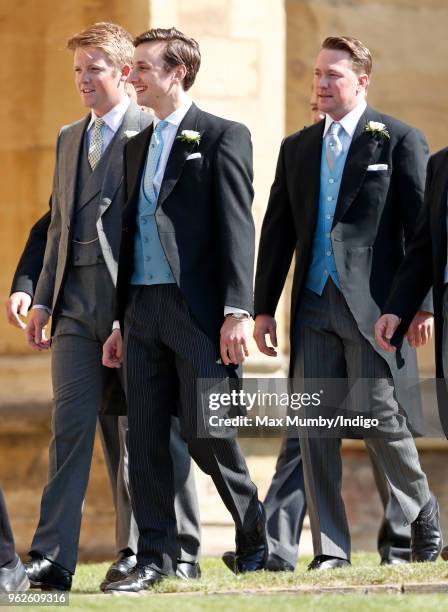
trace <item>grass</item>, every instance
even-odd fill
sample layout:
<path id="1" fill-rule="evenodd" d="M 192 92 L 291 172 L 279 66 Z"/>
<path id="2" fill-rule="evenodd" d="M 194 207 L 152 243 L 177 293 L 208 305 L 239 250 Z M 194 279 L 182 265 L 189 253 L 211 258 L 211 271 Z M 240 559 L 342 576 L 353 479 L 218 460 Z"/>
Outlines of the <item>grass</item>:
<path id="1" fill-rule="evenodd" d="M 448 563 L 440 560 L 436 563 L 410 564 L 394 566 L 378 566 L 378 555 L 371 553 L 359 553 L 354 555 L 351 568 L 321 572 L 317 571 L 311 572 L 305 571 L 311 558 L 301 558 L 294 573 L 284 572 L 259 572 L 236 576 L 227 569 L 220 559 L 210 558 L 201 560 L 203 579 L 191 581 L 182 581 L 174 578 L 165 580 L 155 586 L 153 593 L 213 593 L 219 591 L 239 591 L 257 589 L 289 589 L 299 586 L 315 587 L 380 585 L 385 584 L 397 585 L 412 583 L 448 582 Z M 98 593 L 98 586 L 108 567 L 107 563 L 100 564 L 84 564 L 79 566 L 74 579 L 72 593 Z"/>
<path id="2" fill-rule="evenodd" d="M 118 597 L 73 595 L 70 600 L 69 611 L 107 610 L 138 611 L 149 610 L 153 612 L 166 612 L 170 610 L 180 609 L 184 612 L 299 612 L 326 612 L 339 610 L 343 612 L 377 612 L 416 612 L 426 610 L 433 612 L 446 612 L 447 606 L 446 595 L 332 595 L 293 595 L 279 594 L 277 595 L 243 595 L 233 596 L 219 595 L 199 596 L 188 595 L 168 600 L 166 595 L 154 595 L 131 598 Z M 36 608 L 36 611 L 48 612 L 48 608 Z"/>
<path id="3" fill-rule="evenodd" d="M 165 612 L 167 608 L 181 607 L 183 612 L 200 612 L 205 611 L 222 612 L 252 612 L 301 610 L 325 612 L 337 608 L 347 612 L 363 610 L 391 610 L 395 612 L 429 609 L 433 612 L 447 609 L 447 595 L 439 593 L 420 594 L 407 592 L 406 585 L 441 583 L 446 582 L 448 591 L 448 564 L 440 560 L 436 563 L 402 565 L 389 567 L 379 567 L 377 555 L 372 553 L 359 553 L 354 555 L 352 568 L 320 572 L 307 572 L 306 568 L 311 558 L 301 558 L 294 573 L 282 573 L 260 572 L 236 577 L 228 570 L 219 559 L 204 559 L 201 563 L 203 579 L 187 582 L 169 578 L 155 586 L 152 592 L 129 596 L 107 596 L 99 593 L 98 587 L 108 567 L 108 563 L 84 564 L 78 566 L 70 598 L 70 610 L 140 610 L 149 609 L 153 612 Z M 331 587 L 343 589 L 349 587 L 360 587 L 358 592 L 343 594 L 316 590 Z M 372 593 L 372 585 L 390 585 L 391 593 Z M 296 590 L 304 587 L 312 591 L 304 593 Z M 366 595 L 362 587 L 371 587 L 365 591 L 371 591 Z M 405 593 L 401 595 L 400 588 L 403 584 Z M 286 592 L 295 588 L 296 592 Z M 34 610 L 47 609 L 35 607 Z"/>

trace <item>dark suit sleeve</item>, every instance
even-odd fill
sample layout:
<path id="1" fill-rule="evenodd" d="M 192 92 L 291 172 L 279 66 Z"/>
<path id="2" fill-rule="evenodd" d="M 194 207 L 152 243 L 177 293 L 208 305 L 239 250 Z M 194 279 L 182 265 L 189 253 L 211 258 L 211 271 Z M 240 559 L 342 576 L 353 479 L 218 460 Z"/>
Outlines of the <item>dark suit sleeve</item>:
<path id="1" fill-rule="evenodd" d="M 255 314 L 267 314 L 274 316 L 291 263 L 297 239 L 287 190 L 285 160 L 285 144 L 283 141 L 278 158 L 275 178 L 270 193 L 267 210 L 263 221 L 260 240 L 255 283 Z"/>
<path id="2" fill-rule="evenodd" d="M 31 229 L 26 243 L 15 272 L 13 279 L 10 293 L 21 291 L 27 293 L 33 298 L 37 282 L 42 268 L 47 238 L 47 233 L 51 217 L 51 210 L 46 213 L 35 223 Z M 50 198 L 50 210 L 51 208 L 51 196 Z"/>
<path id="3" fill-rule="evenodd" d="M 406 251 L 405 257 L 397 271 L 390 295 L 383 309 L 383 313 L 395 314 L 402 319 L 400 332 L 405 333 L 415 314 L 421 307 L 422 302 L 433 283 L 432 252 L 430 221 L 430 214 L 431 204 L 430 199 L 431 183 L 433 175 L 433 158 L 431 158 L 428 165 L 424 205 L 418 220 L 417 228 L 412 241 Z"/>
<path id="4" fill-rule="evenodd" d="M 251 210 L 254 192 L 252 184 L 253 178 L 252 147 L 250 133 L 246 127 L 234 122 L 223 133 L 217 147 L 214 160 L 215 194 L 217 205 L 222 296 L 224 305 L 244 309 L 253 315 L 253 278 L 255 239 L 255 230 Z"/>
<path id="5" fill-rule="evenodd" d="M 399 175 L 398 188 L 398 194 L 401 218 L 403 222 L 405 245 L 406 252 L 416 232 L 419 216 L 423 208 L 424 196 L 424 190 L 429 151 L 427 142 L 421 131 L 416 129 L 411 129 L 401 140 L 395 151 L 396 160 L 395 165 Z M 420 307 L 414 311 L 422 310 L 433 313 L 433 307 L 431 283 L 428 287 L 428 292 L 421 297 Z"/>

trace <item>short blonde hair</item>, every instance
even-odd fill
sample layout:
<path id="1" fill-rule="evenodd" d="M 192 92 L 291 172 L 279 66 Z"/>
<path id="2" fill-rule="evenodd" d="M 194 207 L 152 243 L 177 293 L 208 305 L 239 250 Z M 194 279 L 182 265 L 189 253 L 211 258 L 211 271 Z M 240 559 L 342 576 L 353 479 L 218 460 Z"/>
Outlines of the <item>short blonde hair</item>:
<path id="1" fill-rule="evenodd" d="M 359 40 L 352 37 L 336 36 L 334 37 L 329 37 L 324 40 L 321 47 L 322 49 L 339 50 L 347 52 L 351 58 L 354 72 L 359 75 L 364 73 L 370 76 L 372 69 L 372 57 L 368 48 Z"/>
<path id="2" fill-rule="evenodd" d="M 116 24 L 107 22 L 98 22 L 69 38 L 67 42 L 67 48 L 72 51 L 82 47 L 95 47 L 100 49 L 107 55 L 114 65 L 117 70 L 121 70 L 123 65 L 132 63 L 134 50 L 133 39 L 130 33 L 120 26 Z"/>

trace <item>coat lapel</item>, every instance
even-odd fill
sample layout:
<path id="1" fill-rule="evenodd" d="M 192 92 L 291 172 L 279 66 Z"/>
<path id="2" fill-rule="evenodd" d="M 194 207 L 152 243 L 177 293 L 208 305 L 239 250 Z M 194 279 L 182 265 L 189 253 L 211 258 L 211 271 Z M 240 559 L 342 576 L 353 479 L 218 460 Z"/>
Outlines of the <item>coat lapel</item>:
<path id="1" fill-rule="evenodd" d="M 73 214 L 76 197 L 77 178 L 78 170 L 78 165 L 82 147 L 84 134 L 90 119 L 90 114 L 85 119 L 80 121 L 69 130 L 64 139 L 64 158 L 61 171 L 63 174 L 67 204 L 68 217 L 71 218 Z"/>
<path id="2" fill-rule="evenodd" d="M 194 103 L 193 103 L 179 126 L 177 132 L 176 137 L 173 143 L 164 174 L 157 204 L 158 208 L 163 203 L 170 194 L 180 177 L 186 160 L 188 156 L 198 145 L 194 143 L 186 143 L 181 141 L 178 137 L 182 130 L 188 129 L 198 131 L 199 110 Z"/>
<path id="3" fill-rule="evenodd" d="M 134 102 L 131 102 L 129 107 L 124 116 L 122 123 L 110 144 L 111 149 L 105 174 L 108 180 L 103 180 L 101 187 L 102 191 L 100 201 L 99 212 L 99 216 L 103 215 L 110 205 L 123 179 L 123 150 L 126 143 L 129 139 L 125 132 L 139 132 L 141 128 L 140 122 L 141 110 Z"/>
<path id="4" fill-rule="evenodd" d="M 366 123 L 371 120 L 381 121 L 381 116 L 376 113 L 371 108 L 367 107 L 357 124 L 348 153 L 341 181 L 341 185 L 338 197 L 333 223 L 333 228 L 344 215 L 354 200 L 364 180 L 368 165 L 376 152 L 378 147 L 382 146 L 381 136 L 375 135 L 370 133 L 365 130 Z"/>
<path id="5" fill-rule="evenodd" d="M 307 235 L 314 231 L 319 207 L 320 175 L 323 133 L 325 122 L 321 121 L 304 132 L 299 140 L 298 155 L 294 160 L 291 168 L 288 169 L 288 174 L 295 177 L 298 197 L 293 197 L 296 202 L 304 202 L 302 214 L 303 227 Z M 296 171 L 300 168 L 300 172 Z"/>
<path id="6" fill-rule="evenodd" d="M 431 230 L 433 237 L 433 249 L 435 253 L 441 254 L 436 260 L 439 266 L 437 277 L 443 279 L 447 260 L 447 233 L 446 229 L 447 225 L 448 195 L 448 152 L 444 161 L 439 165 L 439 170 L 433 180 L 430 193 L 425 196 L 436 202 L 435 209 L 431 215 Z"/>
<path id="7" fill-rule="evenodd" d="M 134 205 L 137 201 L 142 177 L 144 170 L 149 145 L 153 131 L 153 124 L 150 125 L 130 141 L 126 149 L 126 167 L 127 189 L 129 196 L 128 201 L 124 203 L 126 212 L 133 210 Z"/>

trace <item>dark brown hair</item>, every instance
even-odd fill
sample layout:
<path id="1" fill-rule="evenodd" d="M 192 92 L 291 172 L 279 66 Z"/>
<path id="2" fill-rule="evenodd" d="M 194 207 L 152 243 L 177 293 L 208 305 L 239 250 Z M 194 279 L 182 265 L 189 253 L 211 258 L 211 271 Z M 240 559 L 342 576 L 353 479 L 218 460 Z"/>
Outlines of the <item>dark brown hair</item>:
<path id="1" fill-rule="evenodd" d="M 67 42 L 67 48 L 73 51 L 81 47 L 95 47 L 104 51 L 113 63 L 116 69 L 119 70 L 126 64 L 131 65 L 133 57 L 134 47 L 131 34 L 117 24 L 106 22 L 98 22 L 69 38 Z"/>
<path id="2" fill-rule="evenodd" d="M 321 46 L 322 49 L 326 49 L 341 50 L 346 52 L 350 55 L 352 62 L 354 71 L 358 74 L 367 74 L 369 77 L 372 69 L 372 58 L 369 49 L 359 40 L 352 37 L 338 36 L 336 37 L 329 37 L 324 40 Z"/>
<path id="3" fill-rule="evenodd" d="M 183 89 L 186 91 L 192 86 L 194 82 L 201 63 L 201 56 L 199 46 L 196 40 L 187 36 L 173 27 L 168 29 L 155 28 L 141 34 L 134 39 L 134 46 L 137 47 L 142 44 L 148 42 L 163 41 L 167 43 L 164 52 L 163 59 L 165 63 L 166 70 L 168 71 L 180 65 L 184 65 L 186 69 L 186 74 L 182 82 Z"/>

